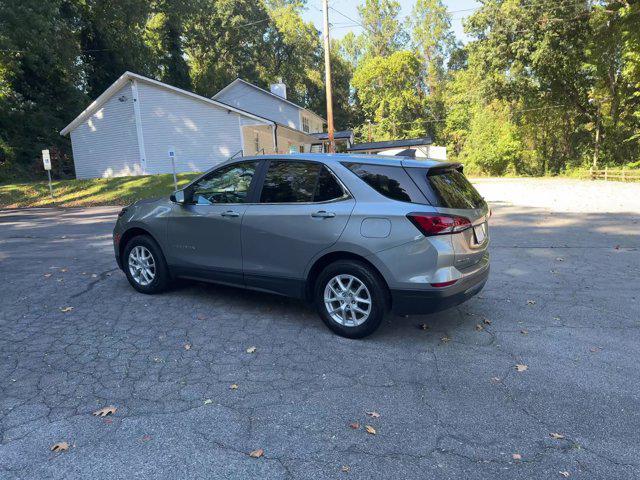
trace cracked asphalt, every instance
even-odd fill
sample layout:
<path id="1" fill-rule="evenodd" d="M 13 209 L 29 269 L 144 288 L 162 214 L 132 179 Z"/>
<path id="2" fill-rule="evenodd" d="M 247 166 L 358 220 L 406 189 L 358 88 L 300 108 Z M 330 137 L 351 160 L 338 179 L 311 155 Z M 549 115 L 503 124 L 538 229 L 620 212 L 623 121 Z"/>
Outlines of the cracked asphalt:
<path id="1" fill-rule="evenodd" d="M 296 301 L 254 292 L 199 283 L 181 283 L 165 295 L 145 296 L 134 291 L 114 263 L 110 236 L 117 208 L 13 210 L 0 213 L 0 479 L 266 478 L 485 479 L 564 478 L 632 479 L 640 477 L 640 302 L 640 211 L 572 212 L 516 204 L 500 198 L 499 189 L 488 197 L 492 201 L 492 275 L 482 294 L 459 307 L 435 315 L 387 318 L 378 333 L 360 342 L 341 338 L 328 331 L 310 308 Z M 110 404 L 118 408 L 115 415 L 99 419 L 90 413 Z M 69 451 L 52 454 L 50 447 L 61 440 L 69 443 Z M 248 453 L 263 448 L 265 456 L 251 459 Z M 376 435 L 365 433 L 364 425 L 374 426 Z M 529 367 L 517 373 L 516 363 Z"/>

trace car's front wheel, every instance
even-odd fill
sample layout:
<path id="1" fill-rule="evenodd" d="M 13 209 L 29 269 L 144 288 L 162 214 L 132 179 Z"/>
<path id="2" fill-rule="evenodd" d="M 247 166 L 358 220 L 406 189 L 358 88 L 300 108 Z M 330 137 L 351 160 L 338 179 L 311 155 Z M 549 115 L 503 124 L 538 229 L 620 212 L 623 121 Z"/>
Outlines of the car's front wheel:
<path id="1" fill-rule="evenodd" d="M 387 305 L 387 295 L 386 286 L 377 273 L 367 265 L 361 262 L 349 260 L 335 262 L 327 266 L 317 278 L 315 290 L 315 303 L 322 320 L 333 331 L 342 336 L 350 338 L 361 338 L 369 335 L 377 329 L 383 320 Z"/>
<path id="2" fill-rule="evenodd" d="M 166 289 L 170 280 L 169 272 L 163 255 L 159 246 L 151 237 L 144 235 L 140 235 L 131 239 L 125 247 L 123 257 L 124 261 L 125 273 L 130 284 L 141 293 L 150 294 L 158 293 Z"/>

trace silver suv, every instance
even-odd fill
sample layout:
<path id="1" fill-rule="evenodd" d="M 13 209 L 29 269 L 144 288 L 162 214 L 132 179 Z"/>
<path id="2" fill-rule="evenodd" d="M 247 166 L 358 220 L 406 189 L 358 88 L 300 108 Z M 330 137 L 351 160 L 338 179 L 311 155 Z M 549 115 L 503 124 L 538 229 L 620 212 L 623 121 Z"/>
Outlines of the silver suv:
<path id="1" fill-rule="evenodd" d="M 113 234 L 116 260 L 135 290 L 149 294 L 163 291 L 174 277 L 189 278 L 281 294 L 314 302 L 324 323 L 337 334 L 352 338 L 366 337 L 376 329 L 389 309 L 399 314 L 429 313 L 457 305 L 481 291 L 489 274 L 488 227 L 489 210 L 484 200 L 466 179 L 459 164 L 413 160 L 405 158 L 357 155 L 302 154 L 298 155 L 248 157 L 222 163 L 167 198 L 139 201 L 121 210 Z"/>

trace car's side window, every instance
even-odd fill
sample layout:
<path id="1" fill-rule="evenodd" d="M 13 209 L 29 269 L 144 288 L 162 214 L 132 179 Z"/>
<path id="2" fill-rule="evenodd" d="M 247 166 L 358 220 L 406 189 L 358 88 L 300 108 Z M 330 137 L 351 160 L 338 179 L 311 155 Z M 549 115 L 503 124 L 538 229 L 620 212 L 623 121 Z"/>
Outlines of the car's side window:
<path id="1" fill-rule="evenodd" d="M 344 165 L 379 193 L 391 199 L 404 202 L 421 203 L 426 203 L 424 196 L 404 169 L 400 166 L 393 166 L 353 163 L 344 163 Z"/>
<path id="2" fill-rule="evenodd" d="M 320 172 L 314 195 L 314 202 L 323 202 L 340 199 L 346 196 L 345 192 L 340 184 L 331 172 L 327 168 L 326 166 L 323 166 Z"/>
<path id="3" fill-rule="evenodd" d="M 265 178 L 260 199 L 261 203 L 291 203 L 312 202 L 316 188 L 319 173 L 321 168 L 321 164 L 310 162 L 302 162 L 280 161 L 271 161 Z"/>
<path id="4" fill-rule="evenodd" d="M 193 203 L 200 205 L 206 205 L 232 203 L 246 203 L 251 182 L 255 173 L 257 162 L 240 162 L 212 172 L 195 183 L 191 187 Z"/>

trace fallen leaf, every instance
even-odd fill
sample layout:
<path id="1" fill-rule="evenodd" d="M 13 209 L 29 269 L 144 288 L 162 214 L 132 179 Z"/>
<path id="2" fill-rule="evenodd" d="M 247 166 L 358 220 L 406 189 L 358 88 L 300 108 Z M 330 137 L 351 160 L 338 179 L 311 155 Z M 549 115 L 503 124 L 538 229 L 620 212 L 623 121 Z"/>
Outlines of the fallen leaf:
<path id="1" fill-rule="evenodd" d="M 564 435 L 557 433 L 550 433 L 549 436 L 553 439 L 560 440 L 565 438 Z"/>
<path id="2" fill-rule="evenodd" d="M 557 261 L 561 262 L 565 260 L 564 259 L 563 257 L 557 257 L 556 260 Z"/>
<path id="3" fill-rule="evenodd" d="M 495 383 L 498 383 L 502 380 L 498 377 L 493 377 L 492 376 L 491 381 Z"/>
<path id="4" fill-rule="evenodd" d="M 197 314 L 196 318 L 198 319 L 196 320 L 205 320 L 206 318 L 206 316 L 205 315 L 200 313 L 201 314 Z"/>
<path id="5" fill-rule="evenodd" d="M 516 370 L 519 372 L 523 372 L 528 370 L 528 366 L 523 364 L 516 364 Z"/>
<path id="6" fill-rule="evenodd" d="M 369 425 L 365 425 L 365 429 L 367 433 L 372 435 L 376 435 L 376 431 L 375 428 Z"/>
<path id="7" fill-rule="evenodd" d="M 61 452 L 68 451 L 69 447 L 68 443 L 66 442 L 58 442 L 51 447 L 51 451 L 56 452 Z"/>
<path id="8" fill-rule="evenodd" d="M 512 458 L 515 460 L 521 460 L 522 458 L 521 454 L 517 453 L 513 453 L 515 454 L 512 454 Z"/>
<path id="9" fill-rule="evenodd" d="M 492 321 L 490 319 L 486 319 L 486 317 L 483 321 L 483 323 L 487 325 L 491 325 Z"/>
<path id="10" fill-rule="evenodd" d="M 596 353 L 600 351 L 600 348 L 598 347 L 591 347 L 589 352 Z"/>
<path id="11" fill-rule="evenodd" d="M 422 330 L 428 330 L 429 328 L 429 326 L 427 324 L 423 323 L 418 325 L 418 328 Z"/>
<path id="12" fill-rule="evenodd" d="M 523 329 L 519 332 L 524 335 L 528 335 L 529 334 L 528 330 L 524 329 Z"/>
<path id="13" fill-rule="evenodd" d="M 145 442 L 151 440 L 152 437 L 149 435 L 147 434 L 142 437 L 142 441 Z"/>
<path id="14" fill-rule="evenodd" d="M 559 474 L 565 478 L 568 478 L 570 475 L 571 474 L 567 471 L 560 471 Z"/>
<path id="15" fill-rule="evenodd" d="M 249 454 L 250 457 L 255 458 L 259 458 L 263 456 L 264 454 L 264 450 L 262 449 L 256 449 L 258 450 L 251 451 Z"/>
<path id="16" fill-rule="evenodd" d="M 107 406 L 109 407 L 104 407 L 92 413 L 95 416 L 106 417 L 104 416 L 115 414 L 117 410 L 117 408 L 112 406 Z"/>
<path id="17" fill-rule="evenodd" d="M 556 270 L 552 270 L 554 269 L 550 270 L 550 273 L 554 274 L 558 274 L 558 271 Z"/>
<path id="18" fill-rule="evenodd" d="M 536 303 L 536 301 L 534 300 L 527 300 L 527 304 L 530 305 L 535 305 Z"/>
<path id="19" fill-rule="evenodd" d="M 46 278 L 48 278 L 52 276 L 52 273 L 45 273 L 43 276 Z"/>
<path id="20" fill-rule="evenodd" d="M 350 467 L 348 465 L 344 465 L 341 467 L 341 471 L 346 473 L 350 471 Z"/>
<path id="21" fill-rule="evenodd" d="M 75 308 L 70 306 L 69 306 L 67 307 L 60 307 L 60 311 L 66 313 L 71 311 Z"/>
<path id="22" fill-rule="evenodd" d="M 208 405 L 213 403 L 213 400 L 211 399 L 205 399 L 204 404 L 204 405 Z"/>
<path id="23" fill-rule="evenodd" d="M 475 326 L 475 330 L 477 331 L 481 331 L 484 330 L 484 326 L 481 324 L 476 324 Z"/>
<path id="24" fill-rule="evenodd" d="M 254 346 L 252 346 L 246 349 L 247 354 L 248 353 L 252 353 L 256 352 L 257 348 Z"/>
<path id="25" fill-rule="evenodd" d="M 357 422 L 352 422 L 354 423 L 350 423 L 349 426 L 352 429 L 358 429 L 360 428 L 360 424 Z"/>
<path id="26" fill-rule="evenodd" d="M 620 245 L 616 245 L 614 248 L 615 250 L 619 250 L 620 249 Z"/>
<path id="27" fill-rule="evenodd" d="M 379 418 L 380 416 L 380 414 L 378 412 L 374 411 L 369 411 L 364 413 L 367 413 L 365 414 L 373 418 Z"/>
<path id="28" fill-rule="evenodd" d="M 238 389 L 238 385 L 236 384 L 231 384 L 229 388 L 232 390 L 236 390 Z"/>
<path id="29" fill-rule="evenodd" d="M 184 345 L 184 349 L 186 350 L 190 350 L 191 348 L 191 344 L 188 343 Z"/>
<path id="30" fill-rule="evenodd" d="M 452 339 L 446 335 L 441 338 L 441 341 L 444 343 L 446 343 L 448 342 Z"/>

